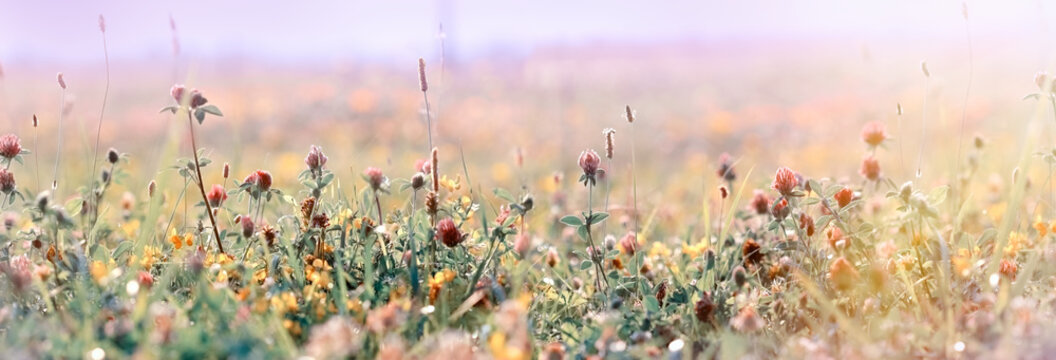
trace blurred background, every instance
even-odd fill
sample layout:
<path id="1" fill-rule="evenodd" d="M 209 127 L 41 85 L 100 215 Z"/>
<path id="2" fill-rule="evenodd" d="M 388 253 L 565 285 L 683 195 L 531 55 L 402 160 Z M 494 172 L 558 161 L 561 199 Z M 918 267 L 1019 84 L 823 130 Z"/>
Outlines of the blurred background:
<path id="1" fill-rule="evenodd" d="M 1018 156 L 1028 120 L 1052 113 L 1023 96 L 1035 91 L 1034 73 L 1053 69 L 1055 4 L 1034 0 L 1013 2 L 953 1 L 694 1 L 655 3 L 635 1 L 581 2 L 400 1 L 308 2 L 237 1 L 123 2 L 0 1 L 0 131 L 20 134 L 26 146 L 47 160 L 53 156 L 59 108 L 67 109 L 65 153 L 88 160 L 102 106 L 109 56 L 110 88 L 103 117 L 102 144 L 131 154 L 132 169 L 146 173 L 127 184 L 139 188 L 171 161 L 161 158 L 161 146 L 175 130 L 181 141 L 180 154 L 189 152 L 184 125 L 157 110 L 172 103 L 168 89 L 177 82 L 200 89 L 226 116 L 209 120 L 200 128 L 201 144 L 216 162 L 230 162 L 239 178 L 256 167 L 271 170 L 279 181 L 293 182 L 310 145 L 321 145 L 343 181 L 356 181 L 365 166 L 381 166 L 389 176 L 407 178 L 427 150 L 422 96 L 417 83 L 417 58 L 427 61 L 435 139 L 441 150 L 441 163 L 458 164 L 461 147 L 470 171 L 481 186 L 552 188 L 553 172 L 569 173 L 563 186 L 571 186 L 579 152 L 587 147 L 603 151 L 603 128 L 616 128 L 617 148 L 612 168 L 616 197 L 627 193 L 630 129 L 622 116 L 625 104 L 637 111 L 636 138 L 644 192 L 670 198 L 699 190 L 713 179 L 718 154 L 730 152 L 742 174 L 755 167 L 759 184 L 779 165 L 859 182 L 858 167 L 866 151 L 858 135 L 865 122 L 882 121 L 893 141 L 877 154 L 885 174 L 900 182 L 910 178 L 923 148 L 926 180 L 947 181 L 961 161 L 953 150 L 979 133 L 997 145 L 988 157 Z M 54 74 L 63 72 L 69 87 L 64 105 Z M 30 143 L 33 114 L 40 118 L 39 144 Z M 99 14 L 105 16 L 106 55 L 98 23 Z M 1010 171 L 1012 163 L 999 161 L 993 172 Z M 1043 138 L 1052 139 L 1052 122 L 1044 122 Z M 523 169 L 514 162 L 519 148 L 524 155 Z M 216 166 L 206 176 L 219 179 Z M 924 60 L 931 76 L 921 71 Z"/>

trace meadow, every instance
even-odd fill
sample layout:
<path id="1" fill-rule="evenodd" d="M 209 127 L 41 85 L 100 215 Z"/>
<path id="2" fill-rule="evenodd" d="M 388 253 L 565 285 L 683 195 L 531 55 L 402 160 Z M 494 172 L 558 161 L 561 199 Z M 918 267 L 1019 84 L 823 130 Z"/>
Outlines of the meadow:
<path id="1" fill-rule="evenodd" d="M 0 233 L 0 347 L 5 358 L 418 358 L 425 359 L 500 358 L 1043 358 L 1052 352 L 1056 217 L 1053 77 L 1035 69 L 995 66 L 1003 54 L 980 55 L 978 74 L 958 54 L 923 62 L 912 57 L 851 54 L 822 61 L 787 48 L 729 54 L 675 47 L 556 49 L 517 59 L 409 59 L 400 65 L 353 62 L 308 66 L 245 64 L 233 59 L 152 65 L 116 62 L 57 70 L 45 64 L 5 64 L 0 75 L 0 195 L 4 229 Z"/>

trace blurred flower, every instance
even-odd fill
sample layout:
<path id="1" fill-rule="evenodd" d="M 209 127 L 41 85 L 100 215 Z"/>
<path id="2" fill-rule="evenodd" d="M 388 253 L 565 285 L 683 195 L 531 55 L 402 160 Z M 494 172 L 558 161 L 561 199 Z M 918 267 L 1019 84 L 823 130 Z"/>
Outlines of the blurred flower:
<path id="1" fill-rule="evenodd" d="M 16 184 L 15 178 L 13 173 L 4 168 L 0 168 L 0 193 L 7 194 L 9 195 L 11 193 L 15 190 Z"/>
<path id="2" fill-rule="evenodd" d="M 750 204 L 752 209 L 754 209 L 757 214 L 761 215 L 769 213 L 770 209 L 770 200 L 768 196 L 764 191 L 756 189 L 752 200 Z"/>
<path id="3" fill-rule="evenodd" d="M 694 315 L 699 321 L 707 323 L 712 321 L 716 309 L 716 305 L 712 299 L 710 292 L 704 292 L 700 300 L 697 301 L 694 306 Z"/>
<path id="4" fill-rule="evenodd" d="M 436 238 L 445 245 L 452 248 L 459 245 L 464 240 L 464 236 L 457 227 L 451 218 L 446 218 L 437 223 L 436 228 Z"/>
<path id="5" fill-rule="evenodd" d="M 214 184 L 210 191 L 208 192 L 206 196 L 209 203 L 212 208 L 219 208 L 222 204 L 228 197 L 222 185 L 218 184 Z"/>
<path id="6" fill-rule="evenodd" d="M 784 196 L 790 196 L 798 184 L 796 173 L 786 167 L 782 167 L 777 170 L 774 180 L 772 184 L 772 188 Z"/>
<path id="7" fill-rule="evenodd" d="M 241 225 L 242 231 L 242 235 L 247 238 L 251 237 L 255 230 L 255 225 L 253 221 L 249 216 L 241 215 L 237 222 Z"/>
<path id="8" fill-rule="evenodd" d="M 559 256 L 555 248 L 551 247 L 552 248 L 549 248 L 546 254 L 546 262 L 548 266 L 552 268 L 556 266 L 559 261 Z"/>
<path id="9" fill-rule="evenodd" d="M 871 155 L 870 155 L 863 159 L 859 173 L 868 180 L 873 181 L 878 180 L 881 174 L 879 163 L 877 159 Z"/>
<path id="10" fill-rule="evenodd" d="M 21 153 L 22 149 L 19 138 L 13 134 L 7 134 L 0 137 L 0 157 L 10 160 Z"/>
<path id="11" fill-rule="evenodd" d="M 621 251 L 629 255 L 634 256 L 638 248 L 638 244 L 636 235 L 632 230 L 622 237 L 619 241 Z"/>
<path id="12" fill-rule="evenodd" d="M 781 220 L 785 219 L 789 215 L 791 211 L 787 198 L 782 198 L 774 204 L 773 203 L 772 214 L 776 219 Z"/>
<path id="13" fill-rule="evenodd" d="M 730 182 L 736 179 L 736 174 L 731 161 L 729 153 L 722 153 L 719 158 L 719 166 L 717 170 L 717 175 L 725 181 Z"/>
<path id="14" fill-rule="evenodd" d="M 377 191 L 382 189 L 383 184 L 386 182 L 386 179 L 382 172 L 379 168 L 373 167 L 368 167 L 364 172 L 364 177 L 373 190 Z"/>
<path id="15" fill-rule="evenodd" d="M 805 213 L 801 213 L 799 219 L 799 227 L 805 231 L 807 236 L 812 236 L 815 232 L 815 228 L 814 219 L 809 215 Z"/>
<path id="16" fill-rule="evenodd" d="M 827 277 L 834 287 L 839 290 L 844 291 L 854 288 L 859 278 L 859 274 L 852 264 L 843 257 L 838 257 L 831 265 Z"/>
<path id="17" fill-rule="evenodd" d="M 1014 260 L 1004 259 L 1000 262 L 999 270 L 1000 274 L 1013 282 L 1015 280 L 1018 270 L 1018 266 Z"/>
<path id="18" fill-rule="evenodd" d="M 248 183 L 250 185 L 246 190 L 250 192 L 254 197 L 258 197 L 261 193 L 269 191 L 272 185 L 272 177 L 269 172 L 262 170 L 256 170 L 246 177 L 243 182 L 243 186 Z"/>
<path id="19" fill-rule="evenodd" d="M 754 307 L 750 305 L 741 308 L 737 315 L 730 320 L 731 327 L 740 332 L 749 333 L 759 331 L 765 326 L 765 322 L 758 314 Z"/>
<path id="20" fill-rule="evenodd" d="M 861 135 L 862 140 L 871 147 L 875 147 L 881 145 L 886 138 L 885 129 L 883 124 L 878 122 L 868 122 L 863 128 Z"/>
<path id="21" fill-rule="evenodd" d="M 744 260 L 745 264 L 750 265 L 758 264 L 763 260 L 764 256 L 761 250 L 761 246 L 757 242 L 752 239 L 746 239 L 742 247 L 742 256 Z"/>
<path id="22" fill-rule="evenodd" d="M 839 207 L 842 208 L 848 205 L 853 199 L 854 193 L 850 188 L 844 187 L 833 195 L 833 198 L 836 200 Z"/>

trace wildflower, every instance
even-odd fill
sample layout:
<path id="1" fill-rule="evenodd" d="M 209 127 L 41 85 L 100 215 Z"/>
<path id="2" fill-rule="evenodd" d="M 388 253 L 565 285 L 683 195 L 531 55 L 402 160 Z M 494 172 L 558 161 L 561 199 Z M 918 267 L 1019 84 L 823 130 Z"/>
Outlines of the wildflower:
<path id="1" fill-rule="evenodd" d="M 236 222 L 240 223 L 242 230 L 242 235 L 247 238 L 251 237 L 255 230 L 255 225 L 252 219 L 248 216 L 240 215 Z"/>
<path id="2" fill-rule="evenodd" d="M 740 310 L 736 316 L 730 320 L 730 324 L 735 330 L 746 333 L 754 332 L 762 329 L 765 325 L 764 321 L 758 314 L 753 306 L 749 305 L 742 308 Z"/>
<path id="3" fill-rule="evenodd" d="M 1014 281 L 1016 277 L 1018 270 L 1018 266 L 1014 260 L 1003 259 L 1000 264 L 999 269 L 1000 274 L 1010 280 Z"/>
<path id="4" fill-rule="evenodd" d="M 431 162 L 427 159 L 419 159 L 415 161 L 414 170 L 419 173 L 427 174 L 431 174 Z"/>
<path id="5" fill-rule="evenodd" d="M 772 188 L 784 196 L 790 196 L 798 184 L 796 173 L 786 167 L 782 167 L 777 170 L 774 180 L 772 184 Z"/>
<path id="6" fill-rule="evenodd" d="M 15 190 L 16 184 L 14 174 L 6 169 L 0 168 L 0 193 L 9 195 Z"/>
<path id="7" fill-rule="evenodd" d="M 855 286 L 859 278 L 859 274 L 852 264 L 843 257 L 839 257 L 831 264 L 827 277 L 832 284 L 834 288 L 843 291 L 851 289 Z"/>
<path id="8" fill-rule="evenodd" d="M 730 157 L 729 153 L 722 153 L 719 158 L 719 166 L 717 170 L 717 175 L 724 180 L 728 182 L 731 182 L 736 179 L 736 174 L 733 167 Z"/>
<path id="9" fill-rule="evenodd" d="M 556 249 L 552 248 L 552 247 L 548 249 L 546 256 L 546 262 L 548 266 L 552 268 L 556 266 L 559 261 L 559 256 L 556 250 Z"/>
<path id="10" fill-rule="evenodd" d="M 885 130 L 883 124 L 878 122 L 870 122 L 865 125 L 862 131 L 861 136 L 862 140 L 871 147 L 880 146 L 886 138 Z"/>
<path id="11" fill-rule="evenodd" d="M 871 181 L 875 181 L 879 179 L 881 172 L 878 160 L 870 155 L 863 159 L 861 167 L 859 172 L 862 176 Z"/>
<path id="12" fill-rule="evenodd" d="M 10 160 L 17 156 L 22 152 L 22 148 L 20 143 L 20 139 L 14 134 L 9 134 L 0 136 L 0 157 Z"/>
<path id="13" fill-rule="evenodd" d="M 757 214 L 768 214 L 770 207 L 770 200 L 766 193 L 761 190 L 754 190 L 754 195 L 751 204 L 751 208 L 755 210 Z"/>
<path id="14" fill-rule="evenodd" d="M 318 213 L 314 214 L 311 220 L 312 226 L 317 228 L 324 229 L 328 228 L 330 225 L 330 220 L 326 213 Z"/>
<path id="15" fill-rule="evenodd" d="M 434 189 L 438 186 L 443 186 L 448 192 L 453 192 L 457 191 L 461 189 L 461 175 L 458 175 L 454 178 L 449 178 L 445 174 L 439 181 L 439 185 L 434 185 Z"/>
<path id="16" fill-rule="evenodd" d="M 256 170 L 245 178 L 242 185 L 254 198 L 258 197 L 261 193 L 269 191 L 272 184 L 272 177 L 269 172 L 262 170 Z"/>
<path id="17" fill-rule="evenodd" d="M 375 167 L 368 167 L 364 172 L 364 177 L 372 188 L 373 190 L 377 191 L 382 189 L 383 184 L 387 181 L 385 177 L 380 169 Z"/>
<path id="18" fill-rule="evenodd" d="M 704 292 L 700 300 L 697 301 L 694 306 L 694 314 L 697 319 L 702 322 L 708 322 L 712 321 L 716 306 L 709 292 Z"/>
<path id="19" fill-rule="evenodd" d="M 144 271 L 140 271 L 137 276 L 137 280 L 140 286 L 147 288 L 151 288 L 154 282 L 153 276 L 150 272 Z"/>
<path id="20" fill-rule="evenodd" d="M 1034 224 L 1034 228 L 1037 230 L 1038 234 L 1039 237 L 1043 237 L 1047 235 L 1048 231 L 1049 225 L 1044 222 L 1039 220 Z M 2 183 L 2 173 L 0 173 L 0 183 Z"/>
<path id="21" fill-rule="evenodd" d="M 449 218 L 445 218 L 436 224 L 436 238 L 445 245 L 452 248 L 459 245 L 464 239 L 465 235 L 460 232 L 453 220 Z"/>
<path id="22" fill-rule="evenodd" d="M 313 172 L 318 172 L 322 170 L 326 163 L 328 159 L 319 147 L 312 145 L 311 149 L 305 159 L 305 163 L 309 169 Z"/>
<path id="23" fill-rule="evenodd" d="M 799 219 L 799 227 L 805 231 L 807 236 L 812 236 L 815 232 L 815 228 L 814 219 L 810 216 L 805 213 L 801 213 Z"/>
<path id="24" fill-rule="evenodd" d="M 838 250 L 844 248 L 848 246 L 848 241 L 845 240 L 842 231 L 837 226 L 831 226 L 826 229 L 825 233 L 829 244 L 834 250 Z"/>
<path id="25" fill-rule="evenodd" d="M 224 201 L 229 197 L 224 190 L 223 186 L 219 184 L 214 184 L 210 191 L 207 194 L 207 199 L 209 203 L 212 208 L 217 208 L 221 206 Z"/>
<path id="26" fill-rule="evenodd" d="M 848 205 L 852 201 L 854 196 L 853 191 L 849 188 L 845 187 L 833 195 L 833 197 L 836 200 L 839 207 L 842 208 Z"/>
<path id="27" fill-rule="evenodd" d="M 780 201 L 775 202 L 771 212 L 773 216 L 777 219 L 782 220 L 790 214 L 791 210 L 787 199 L 781 197 Z"/>
<path id="28" fill-rule="evenodd" d="M 632 231 L 626 234 L 620 239 L 619 243 L 621 250 L 631 256 L 635 255 L 638 245 L 636 234 Z"/>
<path id="29" fill-rule="evenodd" d="M 584 174 L 582 180 L 586 186 L 588 182 L 593 185 L 596 181 L 596 177 L 598 174 L 601 160 L 595 151 L 587 149 L 583 151 L 579 157 L 578 163 Z M 599 171 L 603 173 L 603 170 Z"/>
<path id="30" fill-rule="evenodd" d="M 746 239 L 742 247 L 742 256 L 744 260 L 745 264 L 752 265 L 760 263 L 763 259 L 764 255 L 761 251 L 761 245 L 752 239 Z"/>

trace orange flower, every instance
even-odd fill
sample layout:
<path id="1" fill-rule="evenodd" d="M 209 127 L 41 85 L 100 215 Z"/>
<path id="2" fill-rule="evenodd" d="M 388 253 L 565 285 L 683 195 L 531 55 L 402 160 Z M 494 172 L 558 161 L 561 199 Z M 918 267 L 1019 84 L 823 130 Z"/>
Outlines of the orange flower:
<path id="1" fill-rule="evenodd" d="M 878 180 L 881 174 L 880 167 L 877 159 L 871 155 L 863 159 L 861 167 L 859 172 L 862 176 L 871 181 Z"/>
<path id="2" fill-rule="evenodd" d="M 777 170 L 774 180 L 771 187 L 782 195 L 787 196 L 791 195 L 793 190 L 798 184 L 795 172 L 786 167 L 782 167 Z"/>
<path id="3" fill-rule="evenodd" d="M 835 260 L 830 267 L 827 277 L 834 287 L 839 290 L 845 291 L 853 288 L 857 282 L 859 277 L 859 273 L 849 261 L 842 257 Z"/>
<path id="4" fill-rule="evenodd" d="M 849 188 L 845 187 L 833 195 L 834 198 L 837 202 L 840 208 L 847 206 L 853 199 L 853 191 Z"/>

